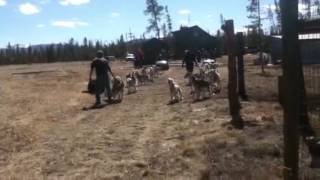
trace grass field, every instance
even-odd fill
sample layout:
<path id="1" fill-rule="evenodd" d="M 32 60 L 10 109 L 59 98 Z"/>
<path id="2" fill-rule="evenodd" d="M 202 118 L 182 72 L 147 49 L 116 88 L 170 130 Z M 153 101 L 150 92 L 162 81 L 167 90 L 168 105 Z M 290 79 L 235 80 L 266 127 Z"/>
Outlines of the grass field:
<path id="1" fill-rule="evenodd" d="M 279 67 L 268 67 L 268 76 L 259 75 L 260 69 L 248 61 L 246 66 L 247 88 L 250 101 L 242 103 L 242 115 L 245 121 L 245 129 L 240 131 L 232 128 L 229 123 L 227 92 L 227 79 L 226 58 L 218 59 L 221 64 L 220 70 L 223 81 L 223 88 L 222 93 L 202 102 L 192 103 L 189 87 L 185 86 L 184 71 L 180 66 L 174 66 L 164 73 L 152 84 L 140 87 L 137 94 L 126 95 L 122 103 L 107 106 L 101 109 L 83 111 L 82 108 L 94 104 L 94 97 L 81 92 L 86 89 L 89 70 L 89 62 L 81 62 L 4 66 L 0 68 L 0 179 L 138 179 L 175 179 L 179 180 L 208 179 L 281 179 L 283 149 L 282 124 L 282 109 L 277 100 L 277 75 L 279 75 Z M 167 105 L 169 100 L 168 77 L 174 78 L 182 86 L 184 97 L 183 102 L 175 105 Z M 302 144 L 301 151 L 301 178 L 320 179 L 320 171 L 308 169 L 310 158 L 306 151 L 306 147 Z M 123 77 L 128 72 L 132 70 L 132 65 L 126 62 L 112 62 L 114 73 Z"/>

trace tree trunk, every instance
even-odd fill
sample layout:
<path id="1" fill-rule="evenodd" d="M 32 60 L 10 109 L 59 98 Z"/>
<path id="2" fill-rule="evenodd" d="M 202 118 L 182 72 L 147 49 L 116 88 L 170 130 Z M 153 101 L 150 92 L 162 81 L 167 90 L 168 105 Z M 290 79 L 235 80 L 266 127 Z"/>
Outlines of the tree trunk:
<path id="1" fill-rule="evenodd" d="M 303 84 L 302 81 L 301 73 L 299 73 L 301 69 L 300 54 L 300 50 L 298 36 L 298 0 L 282 0 L 281 3 L 283 43 L 283 75 L 285 96 L 283 100 L 284 100 L 284 164 L 284 180 L 298 180 L 299 178 L 299 132 L 299 121 L 302 113 L 301 108 L 302 100 L 301 96 L 302 94 L 301 85 Z"/>
<path id="2" fill-rule="evenodd" d="M 262 74 L 266 73 L 265 72 L 265 64 L 264 60 L 262 56 L 262 37 L 261 22 L 261 17 L 260 4 L 260 0 L 257 1 L 258 5 L 258 46 L 259 58 L 261 65 Z"/>
<path id="3" fill-rule="evenodd" d="M 229 76 L 228 83 L 228 95 L 230 111 L 230 114 L 232 117 L 231 123 L 235 128 L 242 129 L 244 125 L 243 126 L 243 121 L 240 114 L 240 104 L 238 95 L 237 90 L 237 78 L 236 59 L 236 55 L 235 51 L 236 47 L 235 44 L 235 40 L 234 29 L 233 20 L 228 20 L 223 27 L 224 31 L 225 31 L 227 40 L 228 58 L 228 72 Z"/>
<path id="4" fill-rule="evenodd" d="M 237 53 L 238 71 L 238 92 L 242 100 L 248 100 L 247 93 L 246 95 L 245 82 L 244 65 L 244 57 L 243 59 L 244 51 L 244 40 L 243 33 L 237 33 Z"/>

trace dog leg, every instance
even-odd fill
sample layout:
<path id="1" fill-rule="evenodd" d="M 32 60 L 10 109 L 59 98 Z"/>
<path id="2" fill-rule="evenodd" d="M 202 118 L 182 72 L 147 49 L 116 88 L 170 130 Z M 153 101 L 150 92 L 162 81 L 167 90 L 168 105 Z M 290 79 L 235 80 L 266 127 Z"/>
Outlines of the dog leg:
<path id="1" fill-rule="evenodd" d="M 194 101 L 198 101 L 200 97 L 200 94 L 199 89 L 195 89 L 193 95 L 193 99 Z"/>
<path id="2" fill-rule="evenodd" d="M 123 88 L 120 92 L 119 97 L 119 101 L 122 102 L 123 98 L 124 91 Z"/>
<path id="3" fill-rule="evenodd" d="M 212 92 L 210 87 L 209 85 L 207 90 L 209 94 L 209 98 L 213 97 L 212 96 Z"/>
<path id="4" fill-rule="evenodd" d="M 174 100 L 174 94 L 171 90 L 170 95 L 170 101 L 173 102 Z"/>
<path id="5" fill-rule="evenodd" d="M 180 88 L 178 91 L 179 102 L 180 101 L 184 100 L 183 99 L 182 92 Z"/>

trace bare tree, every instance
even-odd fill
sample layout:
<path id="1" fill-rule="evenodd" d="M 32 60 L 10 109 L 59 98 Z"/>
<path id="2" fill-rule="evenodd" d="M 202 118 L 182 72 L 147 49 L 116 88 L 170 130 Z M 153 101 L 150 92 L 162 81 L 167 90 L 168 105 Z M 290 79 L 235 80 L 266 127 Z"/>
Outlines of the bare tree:
<path id="1" fill-rule="evenodd" d="M 168 35 L 167 27 L 165 23 L 163 23 L 161 27 L 162 35 L 163 37 L 167 37 Z"/>
<path id="2" fill-rule="evenodd" d="M 171 33 L 172 31 L 172 21 L 171 17 L 169 13 L 168 6 L 165 6 L 166 17 L 167 25 L 168 32 Z"/>

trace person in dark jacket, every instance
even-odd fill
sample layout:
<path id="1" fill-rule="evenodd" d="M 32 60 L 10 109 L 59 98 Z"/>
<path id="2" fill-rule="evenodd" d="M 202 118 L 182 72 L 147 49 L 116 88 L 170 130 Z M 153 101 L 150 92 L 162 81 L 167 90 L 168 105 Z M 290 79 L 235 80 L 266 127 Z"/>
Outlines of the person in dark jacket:
<path id="1" fill-rule="evenodd" d="M 96 101 L 95 105 L 101 105 L 101 99 L 100 95 L 106 90 L 107 91 L 108 101 L 111 102 L 112 102 L 112 98 L 110 85 L 109 72 L 111 73 L 112 77 L 114 76 L 112 72 L 108 62 L 104 57 L 104 52 L 101 50 L 99 50 L 96 55 L 96 58 L 94 58 L 91 64 L 91 66 L 89 78 L 89 82 L 93 80 L 92 79 L 93 70 L 95 70 L 96 74 L 96 80 L 95 95 Z"/>
<path id="2" fill-rule="evenodd" d="M 183 62 L 182 61 L 182 66 L 183 68 L 185 63 L 186 65 L 187 74 L 188 73 L 193 73 L 194 65 L 195 64 L 197 64 L 196 57 L 196 56 L 192 51 L 188 50 L 186 50 Z"/>
<path id="3" fill-rule="evenodd" d="M 196 56 L 197 62 L 200 63 L 201 63 L 202 58 L 202 54 L 201 50 L 198 50 Z"/>
<path id="4" fill-rule="evenodd" d="M 144 55 L 142 50 L 140 49 L 138 49 L 138 50 L 134 52 L 134 67 L 137 68 L 141 68 L 142 66 L 143 61 L 144 59 Z"/>

